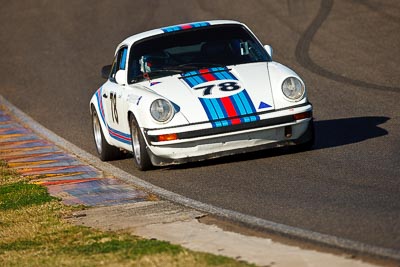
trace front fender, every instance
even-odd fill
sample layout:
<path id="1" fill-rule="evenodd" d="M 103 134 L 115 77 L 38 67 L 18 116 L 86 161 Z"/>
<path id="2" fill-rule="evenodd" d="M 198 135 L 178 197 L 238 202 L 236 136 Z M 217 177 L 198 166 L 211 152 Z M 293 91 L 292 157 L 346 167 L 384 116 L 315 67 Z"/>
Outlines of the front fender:
<path id="1" fill-rule="evenodd" d="M 145 90 L 136 90 L 133 92 L 128 93 L 127 97 L 128 109 L 127 119 L 129 120 L 129 114 L 132 113 L 135 117 L 141 129 L 142 128 L 154 129 L 170 127 L 181 125 L 187 125 L 188 121 L 182 113 L 179 107 L 170 101 L 174 109 L 174 115 L 172 119 L 166 123 L 161 123 L 154 120 L 150 113 L 150 107 L 153 101 L 161 98 L 169 101 L 169 100 L 151 91 Z"/>
<path id="2" fill-rule="evenodd" d="M 268 70 L 270 77 L 271 86 L 273 95 L 274 95 L 275 109 L 280 109 L 287 108 L 294 105 L 299 105 L 304 104 L 308 102 L 307 97 L 307 88 L 303 98 L 299 101 L 291 101 L 287 99 L 284 95 L 282 91 L 282 84 L 285 79 L 289 77 L 297 77 L 304 85 L 304 81 L 299 77 L 299 75 L 289 68 L 279 63 L 275 62 L 268 62 Z"/>

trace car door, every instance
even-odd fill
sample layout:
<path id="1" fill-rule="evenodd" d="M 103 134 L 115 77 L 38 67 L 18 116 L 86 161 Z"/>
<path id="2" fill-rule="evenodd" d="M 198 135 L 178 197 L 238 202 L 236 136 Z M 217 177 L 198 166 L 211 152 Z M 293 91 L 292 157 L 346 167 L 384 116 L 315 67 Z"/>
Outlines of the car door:
<path id="1" fill-rule="evenodd" d="M 124 86 L 117 83 L 115 78 L 116 74 L 119 70 L 124 70 L 126 66 L 128 48 L 126 46 L 122 46 L 118 51 L 114 59 L 111 70 L 110 76 L 108 81 L 103 88 L 103 104 L 105 108 L 105 114 L 108 125 L 108 130 L 114 144 L 115 141 L 125 143 L 127 142 L 126 138 L 120 138 L 129 133 L 122 133 L 122 128 L 124 123 L 121 120 L 124 108 L 124 106 L 127 104 L 123 102 L 124 97 L 122 97 L 124 90 Z"/>

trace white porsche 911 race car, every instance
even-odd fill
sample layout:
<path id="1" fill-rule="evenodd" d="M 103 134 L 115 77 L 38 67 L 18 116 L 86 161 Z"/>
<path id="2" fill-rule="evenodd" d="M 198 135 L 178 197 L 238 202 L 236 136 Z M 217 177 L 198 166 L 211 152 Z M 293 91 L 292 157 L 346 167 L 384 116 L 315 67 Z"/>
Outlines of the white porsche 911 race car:
<path id="1" fill-rule="evenodd" d="M 117 46 L 113 64 L 103 67 L 102 74 L 107 80 L 95 93 L 90 102 L 95 144 L 100 158 L 105 161 L 117 158 L 122 150 L 133 152 L 134 164 L 140 170 L 146 170 L 152 167 L 200 160 L 274 147 L 295 145 L 300 148 L 307 149 L 313 145 L 314 135 L 312 105 L 308 102 L 304 83 L 298 75 L 288 68 L 272 60 L 272 49 L 269 45 L 263 46 L 246 25 L 235 21 L 218 20 L 184 24 L 152 30 L 131 36 Z"/>

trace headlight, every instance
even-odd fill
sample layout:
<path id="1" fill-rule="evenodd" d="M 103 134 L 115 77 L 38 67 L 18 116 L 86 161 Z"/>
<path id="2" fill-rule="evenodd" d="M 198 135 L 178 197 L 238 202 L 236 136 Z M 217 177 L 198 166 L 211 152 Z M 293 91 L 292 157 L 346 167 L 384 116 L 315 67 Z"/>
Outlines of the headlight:
<path id="1" fill-rule="evenodd" d="M 172 118 L 174 111 L 173 113 L 173 108 L 171 104 L 167 101 L 163 99 L 158 99 L 154 101 L 153 102 L 150 107 L 150 112 L 152 116 L 156 121 L 160 122 L 164 122 L 168 121 Z"/>
<path id="2" fill-rule="evenodd" d="M 286 78 L 282 84 L 282 90 L 284 95 L 291 100 L 297 101 L 301 99 L 304 96 L 305 88 L 302 82 L 297 78 L 293 77 L 288 77 L 290 78 Z"/>

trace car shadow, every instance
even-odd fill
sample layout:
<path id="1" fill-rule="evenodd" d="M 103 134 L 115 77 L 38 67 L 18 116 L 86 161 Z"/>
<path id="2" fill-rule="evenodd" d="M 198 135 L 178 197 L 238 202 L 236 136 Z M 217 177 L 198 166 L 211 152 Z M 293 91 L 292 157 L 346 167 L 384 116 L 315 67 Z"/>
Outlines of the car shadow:
<path id="1" fill-rule="evenodd" d="M 366 140 L 383 136 L 388 134 L 388 131 L 378 126 L 383 124 L 389 120 L 389 117 L 373 116 L 367 117 L 344 118 L 340 119 L 314 121 L 316 138 L 312 150 L 318 150 L 342 146 L 350 144 L 362 142 Z M 247 153 L 245 157 L 241 154 L 214 159 L 166 167 L 164 169 L 186 169 L 223 164 L 231 162 L 236 162 L 253 160 L 262 158 L 275 157 L 299 152 L 290 148 L 278 148 L 273 149 Z"/>
<path id="2" fill-rule="evenodd" d="M 315 121 L 316 142 L 313 149 L 322 149 L 346 145 L 361 142 L 370 139 L 382 136 L 387 135 L 388 131 L 378 126 L 388 121 L 391 118 L 385 117 L 379 117 L 373 116 L 371 117 L 364 117 L 348 118 L 328 120 L 319 121 Z"/>

